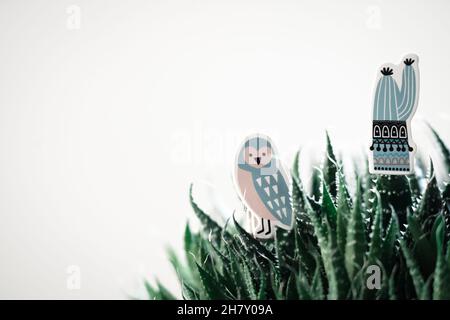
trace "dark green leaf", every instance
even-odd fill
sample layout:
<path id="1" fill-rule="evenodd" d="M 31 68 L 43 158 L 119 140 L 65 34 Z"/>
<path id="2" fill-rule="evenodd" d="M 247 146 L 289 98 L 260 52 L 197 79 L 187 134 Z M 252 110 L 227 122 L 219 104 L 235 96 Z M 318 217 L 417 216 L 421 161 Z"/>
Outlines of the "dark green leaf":
<path id="1" fill-rule="evenodd" d="M 348 229 L 345 253 L 346 267 L 350 278 L 352 278 L 355 272 L 355 270 L 359 270 L 362 266 L 364 262 L 364 258 L 367 246 L 366 240 L 365 229 L 362 212 L 360 188 L 357 188 L 357 192 L 355 197 L 355 201 L 351 216 L 348 225 Z"/>
<path id="2" fill-rule="evenodd" d="M 337 183 L 336 179 L 337 171 L 337 163 L 336 158 L 334 154 L 331 142 L 328 133 L 326 133 L 326 143 L 327 141 L 326 150 L 326 154 L 325 159 L 323 165 L 323 169 L 324 181 L 327 186 L 332 197 L 335 198 L 337 194 Z"/>

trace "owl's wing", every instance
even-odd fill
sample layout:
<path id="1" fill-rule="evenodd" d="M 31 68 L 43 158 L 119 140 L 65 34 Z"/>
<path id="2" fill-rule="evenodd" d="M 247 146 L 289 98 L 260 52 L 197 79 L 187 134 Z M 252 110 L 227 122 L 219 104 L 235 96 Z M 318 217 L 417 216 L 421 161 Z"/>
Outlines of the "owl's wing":
<path id="1" fill-rule="evenodd" d="M 288 185 L 280 171 L 277 171 L 277 173 L 272 175 L 262 175 L 256 178 L 254 182 L 256 190 L 265 206 L 274 218 L 287 227 L 291 226 L 293 218 Z"/>

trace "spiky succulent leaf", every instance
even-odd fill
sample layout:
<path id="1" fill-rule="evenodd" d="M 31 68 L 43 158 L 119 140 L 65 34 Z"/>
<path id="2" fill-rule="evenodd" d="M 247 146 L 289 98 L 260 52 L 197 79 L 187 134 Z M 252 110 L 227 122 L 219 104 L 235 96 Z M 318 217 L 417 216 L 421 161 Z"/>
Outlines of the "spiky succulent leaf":
<path id="1" fill-rule="evenodd" d="M 194 288 L 190 287 L 187 283 L 183 282 L 182 283 L 182 295 L 183 299 L 188 300 L 196 300 L 200 299 L 200 297 L 199 293 L 196 292 Z"/>
<path id="2" fill-rule="evenodd" d="M 146 289 L 149 296 L 149 299 L 154 300 L 174 300 L 176 299 L 174 295 L 164 286 L 157 280 L 156 281 L 156 287 L 154 287 L 146 280 L 145 279 L 144 284 Z"/>
<path id="3" fill-rule="evenodd" d="M 300 272 L 298 276 L 297 277 L 293 276 L 293 279 L 296 279 L 296 288 L 298 296 L 299 299 L 304 300 L 309 300 L 313 299 L 313 295 L 311 291 L 311 289 L 307 281 L 305 276 Z"/>
<path id="4" fill-rule="evenodd" d="M 333 275 L 330 280 L 329 293 L 329 299 L 347 299 L 349 294 L 350 286 L 350 282 L 347 271 L 345 265 L 345 259 L 343 253 L 339 249 L 337 245 L 337 241 L 333 239 L 330 234 L 329 243 L 329 249 L 331 253 L 331 262 Z"/>
<path id="5" fill-rule="evenodd" d="M 235 219 L 233 215 L 234 223 L 240 239 L 241 239 L 243 245 L 258 258 L 258 261 L 262 264 L 260 265 L 265 265 L 268 260 L 275 263 L 276 258 L 273 253 L 269 251 L 266 247 L 244 230 Z"/>
<path id="6" fill-rule="evenodd" d="M 401 226 L 406 223 L 406 214 L 413 204 L 411 191 L 409 182 L 406 176 L 398 175 L 382 175 L 378 177 L 376 187 L 380 197 L 382 210 L 384 214 L 383 217 L 383 227 L 387 226 L 392 208 L 394 208 Z"/>
<path id="7" fill-rule="evenodd" d="M 398 298 L 396 290 L 397 290 L 396 285 L 396 274 L 397 270 L 398 269 L 394 268 L 389 277 L 389 287 L 388 292 L 389 300 L 397 300 Z"/>
<path id="8" fill-rule="evenodd" d="M 210 218 L 208 214 L 207 214 L 201 209 L 199 207 L 196 203 L 193 198 L 192 190 L 194 186 L 191 184 L 190 188 L 189 197 L 191 206 L 194 212 L 202 224 L 205 230 L 205 234 L 209 236 L 211 239 L 216 245 L 220 245 L 221 240 L 223 236 L 228 236 L 228 233 L 223 231 L 222 227 L 216 222 Z"/>
<path id="9" fill-rule="evenodd" d="M 326 217 L 327 222 L 330 224 L 330 233 L 331 231 L 335 237 L 337 233 L 336 229 L 337 223 L 337 211 L 334 203 L 331 197 L 331 195 L 326 184 L 324 182 L 323 185 L 323 194 L 321 203 L 322 211 L 323 216 Z"/>
<path id="10" fill-rule="evenodd" d="M 403 254 L 405 258 L 406 264 L 408 267 L 409 274 L 413 280 L 415 291 L 417 295 L 417 296 L 421 296 L 422 292 L 424 291 L 425 283 L 425 282 L 420 271 L 419 267 L 410 250 L 403 240 L 400 240 L 400 246 L 402 250 Z"/>
<path id="11" fill-rule="evenodd" d="M 313 227 L 309 218 L 306 212 L 305 206 L 305 202 L 308 201 L 305 192 L 302 181 L 301 182 L 299 171 L 299 152 L 297 152 L 294 160 L 293 167 L 291 171 L 292 179 L 292 205 L 295 217 L 297 232 L 299 234 L 304 238 L 309 238 L 313 237 L 314 232 Z"/>
<path id="12" fill-rule="evenodd" d="M 315 270 L 311 285 L 311 289 L 312 299 L 319 300 L 321 300 L 325 298 L 324 289 L 322 278 L 321 266 L 320 265 L 318 261 L 316 264 L 316 270 Z"/>
<path id="13" fill-rule="evenodd" d="M 446 240 L 450 239 L 450 183 L 447 183 L 442 194 L 443 200 L 443 208 L 442 212 L 444 217 L 444 221 L 446 228 L 447 233 L 445 238 L 448 239 Z"/>
<path id="14" fill-rule="evenodd" d="M 399 236 L 399 229 L 398 220 L 394 210 L 390 222 L 387 229 L 385 238 L 382 247 L 382 260 L 383 264 L 387 271 L 391 272 L 390 271 L 393 267 L 395 263 L 395 256 L 397 250 L 395 246 L 397 240 Z"/>
<path id="15" fill-rule="evenodd" d="M 436 215 L 442 210 L 442 196 L 438 186 L 437 180 L 434 171 L 433 161 L 430 161 L 430 168 L 429 179 L 423 196 L 418 209 L 418 217 L 426 232 L 430 231 Z"/>
<path id="16" fill-rule="evenodd" d="M 414 255 L 418 261 L 420 266 L 421 271 L 426 275 L 429 275 L 432 271 L 434 267 L 435 260 L 435 256 L 432 244 L 429 238 L 425 232 L 421 224 L 417 215 L 408 212 L 407 218 L 408 224 L 408 230 L 412 236 L 414 246 L 412 247 Z"/>
<path id="17" fill-rule="evenodd" d="M 450 151 L 449 149 L 435 129 L 429 125 L 429 127 L 434 137 L 443 156 L 444 160 L 447 170 L 448 174 L 450 174 Z"/>
<path id="18" fill-rule="evenodd" d="M 445 225 L 442 216 L 440 216 L 438 226 L 434 234 L 436 239 L 437 247 L 437 258 L 435 270 L 434 274 L 433 291 L 433 299 L 440 300 L 450 300 L 450 268 L 445 258 L 444 249 L 444 231 Z"/>
<path id="19" fill-rule="evenodd" d="M 275 235 L 275 251 L 279 269 L 283 272 L 288 272 L 288 268 L 292 268 L 296 269 L 298 264 L 296 260 L 294 259 L 295 255 L 295 248 L 296 250 L 295 243 L 296 239 L 295 238 L 295 230 L 288 231 L 281 229 L 277 229 Z"/>
<path id="20" fill-rule="evenodd" d="M 339 167 L 339 170 L 337 174 L 338 178 L 338 192 L 336 201 L 337 203 L 336 213 L 337 215 L 337 238 L 338 246 L 342 253 L 345 254 L 346 241 L 348 225 L 348 221 L 350 216 L 351 206 L 351 198 L 348 190 L 343 171 L 342 167 Z"/>
<path id="21" fill-rule="evenodd" d="M 216 278 L 207 271 L 199 264 L 197 262 L 197 267 L 199 274 L 202 288 L 205 294 L 202 298 L 211 299 L 226 299 L 229 297 L 225 293 L 223 287 L 220 282 L 218 282 Z"/>
<path id="22" fill-rule="evenodd" d="M 360 269 L 364 262 L 364 258 L 366 250 L 366 238 L 364 220 L 363 222 L 362 206 L 361 204 L 362 200 L 361 189 L 357 187 L 353 209 L 350 218 L 348 225 L 348 230 L 346 242 L 345 254 L 346 268 L 351 279 L 355 273 L 355 271 Z"/>
<path id="23" fill-rule="evenodd" d="M 381 198 L 378 194 L 375 216 L 370 237 L 370 242 L 369 246 L 368 259 L 369 264 L 375 264 L 381 260 L 382 248 L 383 244 L 382 233 L 382 219 L 383 211 L 381 203 Z"/>
<path id="24" fill-rule="evenodd" d="M 322 177 L 323 175 L 321 170 L 317 168 L 314 168 L 311 176 L 310 187 L 311 192 L 311 196 L 313 200 L 317 201 L 321 198 L 322 192 Z"/>
<path id="25" fill-rule="evenodd" d="M 326 152 L 325 159 L 323 165 L 323 171 L 324 181 L 327 186 L 332 197 L 335 198 L 337 194 L 337 169 L 338 171 L 337 161 L 333 149 L 328 133 L 326 133 Z"/>

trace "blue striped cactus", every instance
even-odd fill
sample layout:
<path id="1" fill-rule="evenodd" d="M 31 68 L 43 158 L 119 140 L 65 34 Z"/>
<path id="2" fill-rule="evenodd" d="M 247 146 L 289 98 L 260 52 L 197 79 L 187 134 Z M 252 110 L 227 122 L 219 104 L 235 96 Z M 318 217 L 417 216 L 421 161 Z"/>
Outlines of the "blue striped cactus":
<path id="1" fill-rule="evenodd" d="M 370 169 L 371 173 L 398 174 L 404 174 L 411 173 L 413 169 L 414 152 L 413 144 L 410 140 L 410 121 L 416 109 L 418 97 L 418 77 L 417 56 L 410 55 L 405 58 L 400 66 L 389 65 L 382 67 L 376 88 L 374 99 L 372 137 Z M 394 76 L 394 71 L 402 71 L 401 84 L 400 89 Z"/>
<path id="2" fill-rule="evenodd" d="M 405 67 L 403 68 L 401 90 L 398 86 L 397 83 L 393 78 L 393 69 L 386 67 L 382 68 L 381 73 L 383 75 L 379 80 L 376 89 L 374 107 L 373 120 L 405 121 L 413 114 L 417 92 L 416 77 L 416 73 L 412 65 L 416 61 L 410 57 L 404 60 Z"/>

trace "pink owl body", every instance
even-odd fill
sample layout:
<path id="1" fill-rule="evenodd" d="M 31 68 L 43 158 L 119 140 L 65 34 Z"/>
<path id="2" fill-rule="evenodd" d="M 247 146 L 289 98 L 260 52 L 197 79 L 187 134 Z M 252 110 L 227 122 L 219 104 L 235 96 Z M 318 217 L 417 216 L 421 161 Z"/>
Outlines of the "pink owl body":
<path id="1" fill-rule="evenodd" d="M 240 192 L 243 196 L 242 201 L 247 204 L 250 210 L 261 218 L 273 221 L 275 220 L 273 216 L 266 207 L 258 195 L 255 189 L 254 184 L 251 173 L 242 169 L 237 168 L 236 176 Z"/>

